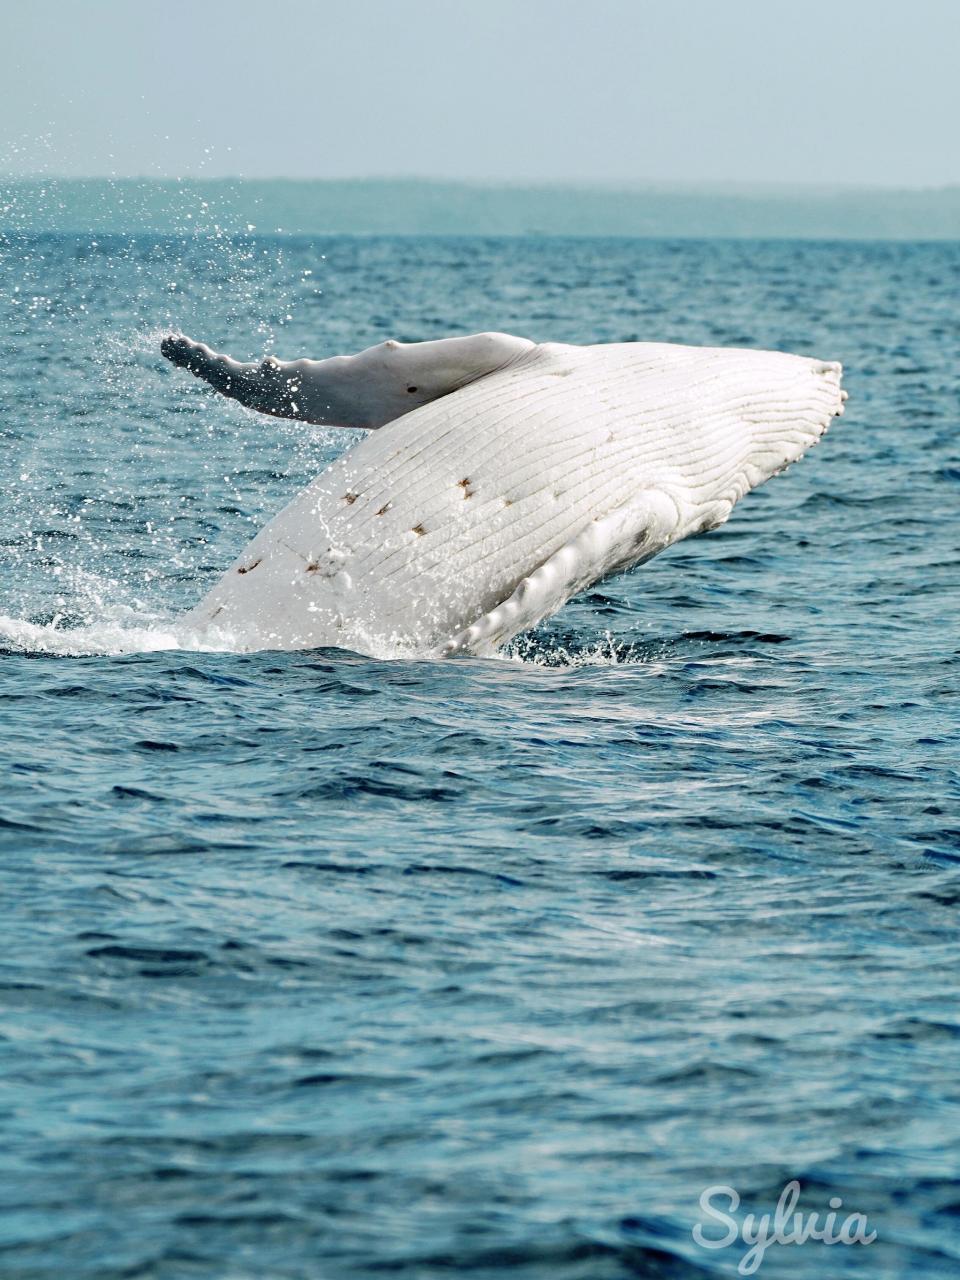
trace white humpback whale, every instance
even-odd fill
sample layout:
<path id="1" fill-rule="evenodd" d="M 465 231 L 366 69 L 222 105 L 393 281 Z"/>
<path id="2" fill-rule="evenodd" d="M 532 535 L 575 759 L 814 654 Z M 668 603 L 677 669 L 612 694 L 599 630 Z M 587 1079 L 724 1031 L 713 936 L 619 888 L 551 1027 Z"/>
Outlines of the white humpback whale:
<path id="1" fill-rule="evenodd" d="M 578 346 L 488 333 L 421 343 L 386 342 L 355 355 L 314 361 L 239 363 L 179 334 L 163 339 L 161 354 L 254 410 L 308 422 L 374 430 L 326 469 L 258 533 L 222 578 L 181 622 L 191 634 L 250 650 L 337 646 L 376 656 L 489 654 L 598 580 L 644 562 L 679 539 L 720 526 L 746 493 L 803 456 L 842 411 L 841 364 L 776 352 L 645 343 Z"/>

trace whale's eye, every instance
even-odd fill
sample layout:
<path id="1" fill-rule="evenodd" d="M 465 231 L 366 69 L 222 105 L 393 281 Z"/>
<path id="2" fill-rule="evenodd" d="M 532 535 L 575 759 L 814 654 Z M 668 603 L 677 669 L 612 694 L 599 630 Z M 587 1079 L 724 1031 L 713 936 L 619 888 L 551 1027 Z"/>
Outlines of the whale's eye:
<path id="1" fill-rule="evenodd" d="M 414 393 L 419 389 L 415 386 L 408 386 L 407 390 L 409 394 L 410 393 Z"/>

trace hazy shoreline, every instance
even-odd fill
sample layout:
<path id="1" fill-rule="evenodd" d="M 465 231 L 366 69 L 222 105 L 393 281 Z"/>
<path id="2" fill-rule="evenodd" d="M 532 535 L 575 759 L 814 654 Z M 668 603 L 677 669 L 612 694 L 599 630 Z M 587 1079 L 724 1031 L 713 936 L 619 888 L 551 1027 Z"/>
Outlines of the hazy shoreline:
<path id="1" fill-rule="evenodd" d="M 9 232 L 180 233 L 197 229 L 299 235 L 586 235 L 664 238 L 757 238 L 835 240 L 960 240 L 960 186 L 926 190 L 828 187 L 688 186 L 600 186 L 495 184 L 404 179 L 322 180 L 274 179 L 45 178 L 0 178 L 0 227 Z"/>

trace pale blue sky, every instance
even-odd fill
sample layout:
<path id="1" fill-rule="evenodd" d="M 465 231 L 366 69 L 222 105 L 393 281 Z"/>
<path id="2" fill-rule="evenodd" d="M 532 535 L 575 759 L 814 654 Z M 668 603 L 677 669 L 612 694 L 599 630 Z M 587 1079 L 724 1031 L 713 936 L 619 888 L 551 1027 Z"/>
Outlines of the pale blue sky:
<path id="1" fill-rule="evenodd" d="M 230 0 L 82 0 L 1 0 L 4 14 L 0 51 L 0 170 L 84 175 L 421 176 L 519 181 L 823 183 L 934 186 L 960 182 L 960 0 L 482 0 Z"/>

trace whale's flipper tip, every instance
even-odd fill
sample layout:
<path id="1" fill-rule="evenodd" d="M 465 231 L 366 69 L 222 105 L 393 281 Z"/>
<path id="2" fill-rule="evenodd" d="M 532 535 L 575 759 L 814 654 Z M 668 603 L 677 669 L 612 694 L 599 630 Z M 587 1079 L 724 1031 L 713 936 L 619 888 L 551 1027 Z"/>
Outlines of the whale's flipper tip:
<path id="1" fill-rule="evenodd" d="M 185 363 L 189 353 L 189 341 L 181 333 L 169 333 L 162 338 L 160 344 L 160 355 L 181 368 Z"/>
<path id="2" fill-rule="evenodd" d="M 208 347 L 201 343 L 197 343 L 180 333 L 170 333 L 162 338 L 160 344 L 160 355 L 178 367 L 184 368 L 198 376 L 206 376 L 206 371 L 215 357 L 215 353 Z"/>

